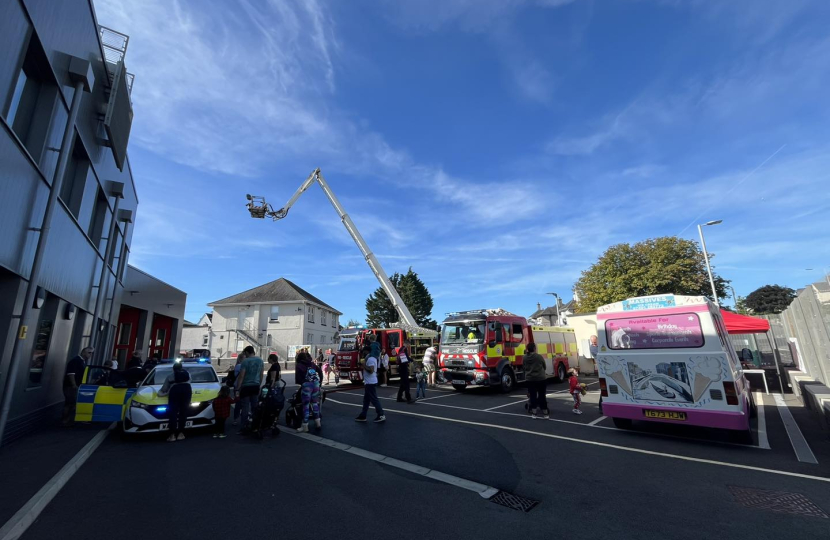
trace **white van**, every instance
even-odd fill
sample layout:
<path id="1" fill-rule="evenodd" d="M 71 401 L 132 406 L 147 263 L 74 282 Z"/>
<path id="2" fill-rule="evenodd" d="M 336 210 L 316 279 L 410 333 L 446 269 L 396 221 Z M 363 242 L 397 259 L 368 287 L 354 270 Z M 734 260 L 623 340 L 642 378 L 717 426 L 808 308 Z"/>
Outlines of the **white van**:
<path id="1" fill-rule="evenodd" d="M 598 345 L 597 365 L 599 373 L 603 413 L 612 418 L 617 427 L 630 427 L 632 420 L 674 423 L 722 428 L 741 431 L 751 440 L 750 418 L 754 413 L 750 387 L 734 349 L 730 346 L 725 326 L 719 308 L 702 296 L 655 295 L 633 298 L 600 307 L 597 311 Z"/>

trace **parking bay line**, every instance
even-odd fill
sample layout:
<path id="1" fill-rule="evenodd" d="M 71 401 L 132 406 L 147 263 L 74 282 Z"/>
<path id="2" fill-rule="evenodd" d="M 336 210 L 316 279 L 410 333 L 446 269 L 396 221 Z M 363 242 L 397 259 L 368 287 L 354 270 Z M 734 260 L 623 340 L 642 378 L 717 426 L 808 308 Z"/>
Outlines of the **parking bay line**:
<path id="1" fill-rule="evenodd" d="M 108 428 L 100 431 L 65 465 L 18 511 L 0 528 L 0 540 L 15 540 L 21 537 L 31 525 L 77 471 L 94 452 L 116 425 L 114 421 Z"/>
<path id="2" fill-rule="evenodd" d="M 528 402 L 527 398 L 523 399 L 525 400 L 517 401 L 485 409 L 482 411 L 488 412 L 505 407 L 519 404 Z M 551 397 L 556 394 L 559 394 L 569 392 L 569 389 L 560 390 L 546 394 L 546 397 Z M 594 382 L 590 383 L 586 386 L 594 385 L 592 384 L 597 384 L 598 380 Z"/>
<path id="3" fill-rule="evenodd" d="M 608 417 L 603 415 L 589 423 L 587 424 L 590 426 L 594 426 L 602 421 Z"/>
<path id="4" fill-rule="evenodd" d="M 518 428 L 451 418 L 447 418 L 419 413 L 390 409 L 385 411 L 449 422 L 484 427 L 527 434 L 581 444 L 596 446 L 623 451 L 660 457 L 746 470 L 818 481 L 830 483 L 830 478 L 753 466 L 679 455 L 629 447 L 596 441 L 591 441 L 567 436 L 544 433 Z M 333 402 L 344 405 L 356 407 L 361 407 L 361 405 L 343 402 L 332 399 Z"/>
<path id="5" fill-rule="evenodd" d="M 423 476 L 477 493 L 484 499 L 489 499 L 499 492 L 497 488 L 421 466 L 360 448 L 329 439 L 305 433 L 299 433 L 292 431 L 285 431 L 291 435 L 311 441 L 367 459 Z"/>
<path id="6" fill-rule="evenodd" d="M 792 446 L 799 462 L 814 464 L 818 465 L 818 462 L 810 447 L 799 428 L 792 415 L 785 400 L 781 394 L 775 393 L 774 397 L 776 404 Z"/>
<path id="7" fill-rule="evenodd" d="M 769 444 L 767 430 L 766 431 L 765 409 L 763 401 L 763 395 L 759 392 L 755 392 L 755 402 L 757 414 L 758 424 L 759 447 L 768 450 L 771 448 Z"/>

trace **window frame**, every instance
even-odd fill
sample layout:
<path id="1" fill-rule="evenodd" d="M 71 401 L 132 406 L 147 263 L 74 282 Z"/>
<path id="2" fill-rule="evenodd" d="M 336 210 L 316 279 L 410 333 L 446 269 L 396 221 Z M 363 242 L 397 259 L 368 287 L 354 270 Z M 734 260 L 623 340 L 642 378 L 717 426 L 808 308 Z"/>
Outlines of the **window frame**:
<path id="1" fill-rule="evenodd" d="M 278 322 L 279 320 L 279 305 L 271 305 L 270 308 L 269 318 L 269 322 Z M 276 312 L 276 316 L 274 316 L 275 310 Z"/>
<path id="2" fill-rule="evenodd" d="M 314 323 L 315 321 L 315 315 L 314 310 L 315 310 L 314 306 L 310 305 L 308 307 L 308 311 L 307 322 L 310 323 Z"/>
<path id="3" fill-rule="evenodd" d="M 631 351 L 638 350 L 642 351 L 661 350 L 668 350 L 699 349 L 706 345 L 706 338 L 701 320 L 700 313 L 696 312 L 680 312 L 667 314 L 673 316 L 695 316 L 700 333 L 701 342 L 700 345 L 693 346 L 671 347 L 630 347 L 626 348 L 613 346 L 612 335 L 614 330 L 608 328 L 608 322 L 629 321 L 639 317 L 633 316 L 610 319 L 606 319 L 603 326 L 607 345 L 609 350 L 618 351 Z M 639 315 L 640 318 L 647 317 L 650 315 Z"/>

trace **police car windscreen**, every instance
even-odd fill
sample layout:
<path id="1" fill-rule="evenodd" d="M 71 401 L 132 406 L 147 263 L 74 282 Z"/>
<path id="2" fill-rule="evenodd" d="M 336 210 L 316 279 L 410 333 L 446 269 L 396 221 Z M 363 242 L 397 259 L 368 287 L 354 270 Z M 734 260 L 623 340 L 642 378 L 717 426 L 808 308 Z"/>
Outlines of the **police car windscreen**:
<path id="1" fill-rule="evenodd" d="M 483 343 L 485 331 L 485 321 L 466 321 L 455 323 L 445 323 L 442 328 L 441 344 L 447 344 Z"/>
<path id="2" fill-rule="evenodd" d="M 185 370 L 191 375 L 191 383 L 206 383 L 219 382 L 214 371 L 210 366 L 185 366 Z M 172 369 L 156 369 L 153 382 L 150 384 L 158 385 L 162 385 L 168 376 L 172 373 Z"/>

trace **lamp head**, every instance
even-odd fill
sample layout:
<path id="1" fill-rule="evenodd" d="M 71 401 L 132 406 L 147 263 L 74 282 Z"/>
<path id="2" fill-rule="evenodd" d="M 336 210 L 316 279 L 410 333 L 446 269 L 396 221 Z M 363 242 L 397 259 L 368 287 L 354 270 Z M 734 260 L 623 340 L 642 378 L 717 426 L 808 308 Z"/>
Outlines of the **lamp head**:
<path id="1" fill-rule="evenodd" d="M 703 225 L 710 226 L 720 224 L 724 221 L 722 220 L 714 220 L 712 221 L 707 222 Z"/>

